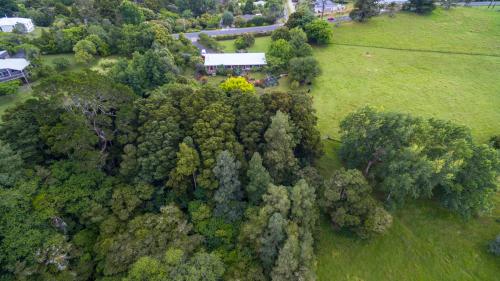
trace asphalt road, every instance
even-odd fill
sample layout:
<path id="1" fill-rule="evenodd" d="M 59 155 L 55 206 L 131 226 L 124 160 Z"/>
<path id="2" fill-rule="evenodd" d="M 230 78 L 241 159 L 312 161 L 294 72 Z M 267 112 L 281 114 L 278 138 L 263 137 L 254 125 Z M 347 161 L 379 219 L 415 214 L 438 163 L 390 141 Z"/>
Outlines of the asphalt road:
<path id="1" fill-rule="evenodd" d="M 272 25 L 255 27 L 237 28 L 232 28 L 213 30 L 207 30 L 200 32 L 184 33 L 185 36 L 190 39 L 194 42 L 197 41 L 200 33 L 204 33 L 210 36 L 231 35 L 239 35 L 245 33 L 255 33 L 268 32 L 273 31 L 284 24 L 276 24 Z M 179 34 L 173 34 L 174 37 L 177 38 Z"/>
<path id="2" fill-rule="evenodd" d="M 484 1 L 482 2 L 472 2 L 468 5 L 471 6 L 489 6 L 492 2 L 488 1 Z M 493 0 L 493 5 L 500 6 L 500 1 L 494 1 Z M 463 2 L 457 3 L 462 6 L 465 5 L 465 2 Z"/>

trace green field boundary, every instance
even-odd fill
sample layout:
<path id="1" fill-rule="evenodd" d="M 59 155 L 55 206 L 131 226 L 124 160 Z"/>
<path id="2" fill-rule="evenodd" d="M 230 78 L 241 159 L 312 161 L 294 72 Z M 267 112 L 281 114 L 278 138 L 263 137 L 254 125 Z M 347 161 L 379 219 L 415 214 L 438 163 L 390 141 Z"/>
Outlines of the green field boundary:
<path id="1" fill-rule="evenodd" d="M 390 47 L 370 45 L 355 44 L 341 43 L 331 43 L 332 45 L 336 45 L 354 47 L 372 48 L 389 50 L 402 51 L 414 52 L 433 53 L 456 55 L 480 56 L 493 57 L 500 58 L 500 54 L 490 54 L 482 53 L 466 52 L 448 51 L 438 50 L 420 49 L 404 48 Z"/>

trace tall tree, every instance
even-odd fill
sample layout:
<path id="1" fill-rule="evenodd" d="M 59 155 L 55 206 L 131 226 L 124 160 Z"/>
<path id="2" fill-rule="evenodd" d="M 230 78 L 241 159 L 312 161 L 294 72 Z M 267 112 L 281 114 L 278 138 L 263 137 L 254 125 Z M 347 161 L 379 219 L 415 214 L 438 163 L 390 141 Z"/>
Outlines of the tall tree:
<path id="1" fill-rule="evenodd" d="M 239 173 L 240 163 L 234 159 L 230 152 L 224 150 L 217 157 L 217 161 L 215 166 L 213 172 L 219 183 L 219 186 L 214 195 L 214 202 L 216 203 L 215 212 L 216 216 L 224 218 L 226 221 L 233 222 L 240 218 L 243 213 L 243 201 L 242 203 L 243 193 L 241 187 L 241 183 L 238 177 Z"/>
<path id="2" fill-rule="evenodd" d="M 189 138 L 188 142 L 186 140 L 179 145 L 179 150 L 177 153 L 177 160 L 175 169 L 171 171 L 167 186 L 173 188 L 179 194 L 183 193 L 192 185 L 196 190 L 196 172 L 200 164 L 200 161 L 198 153 L 193 147 L 192 140 Z"/>
<path id="3" fill-rule="evenodd" d="M 0 188 L 12 187 L 22 178 L 22 174 L 23 162 L 19 154 L 13 151 L 8 144 L 4 144 L 4 143 L 0 141 Z"/>
<path id="4" fill-rule="evenodd" d="M 271 182 L 271 178 L 267 170 L 262 164 L 262 159 L 259 153 L 255 152 L 249 162 L 247 173 L 248 181 L 246 188 L 247 195 L 251 204 L 258 205 L 262 200 L 262 196 L 266 191 L 268 187 Z"/>
<path id="5" fill-rule="evenodd" d="M 201 187 L 209 190 L 213 190 L 217 188 L 217 182 L 214 177 L 213 168 L 215 167 L 217 155 L 225 149 L 237 157 L 241 157 L 241 146 L 237 141 L 234 133 L 235 117 L 230 107 L 220 102 L 216 102 L 208 106 L 200 113 L 199 118 L 194 124 L 194 137 L 195 142 L 199 147 L 201 153 L 202 167 L 201 173 L 198 177 L 198 182 Z"/>
<path id="6" fill-rule="evenodd" d="M 278 111 L 275 116 L 271 118 L 271 124 L 265 134 L 266 146 L 264 156 L 264 162 L 268 169 L 275 183 L 287 183 L 292 182 L 297 168 L 297 160 L 293 152 L 296 145 L 296 141 L 293 136 L 292 130 L 294 129 L 290 123 L 289 116 L 285 113 Z"/>
<path id="7" fill-rule="evenodd" d="M 357 21 L 361 22 L 365 22 L 366 21 L 372 17 L 378 15 L 379 11 L 378 0 L 357 0 L 354 4 L 354 9 L 350 12 L 350 17 Z"/>

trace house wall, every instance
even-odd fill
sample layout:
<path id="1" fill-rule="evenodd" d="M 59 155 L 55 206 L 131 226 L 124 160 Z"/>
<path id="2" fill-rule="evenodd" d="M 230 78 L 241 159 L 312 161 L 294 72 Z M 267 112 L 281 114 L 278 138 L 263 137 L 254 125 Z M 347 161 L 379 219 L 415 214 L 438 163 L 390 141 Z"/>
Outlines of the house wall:
<path id="1" fill-rule="evenodd" d="M 14 29 L 14 25 L 2 25 L 0 28 L 3 32 L 13 32 Z M 20 23 L 23 24 L 25 28 L 28 33 L 34 31 L 34 26 L 32 22 L 31 22 L 24 24 L 25 23 Z"/>

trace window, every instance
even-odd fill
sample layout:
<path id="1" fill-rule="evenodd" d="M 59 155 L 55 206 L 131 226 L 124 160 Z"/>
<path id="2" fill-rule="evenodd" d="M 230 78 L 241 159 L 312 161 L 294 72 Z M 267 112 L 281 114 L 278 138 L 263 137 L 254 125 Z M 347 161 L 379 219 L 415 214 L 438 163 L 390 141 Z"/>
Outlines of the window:
<path id="1" fill-rule="evenodd" d="M 0 77 L 8 77 L 10 76 L 8 71 L 4 69 L 3 69 L 1 70 L 0 71 Z"/>

